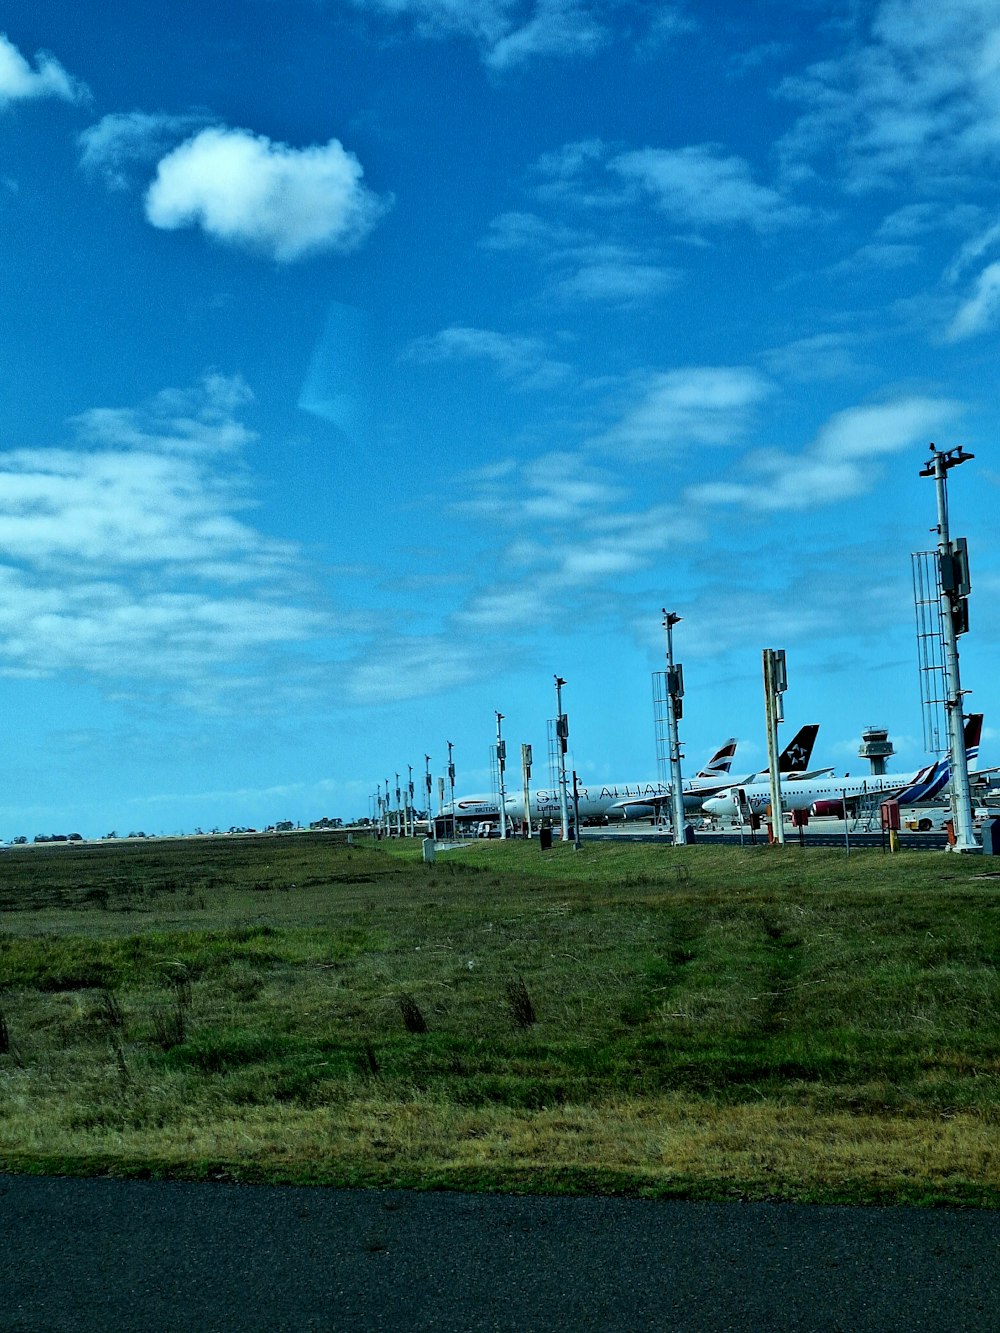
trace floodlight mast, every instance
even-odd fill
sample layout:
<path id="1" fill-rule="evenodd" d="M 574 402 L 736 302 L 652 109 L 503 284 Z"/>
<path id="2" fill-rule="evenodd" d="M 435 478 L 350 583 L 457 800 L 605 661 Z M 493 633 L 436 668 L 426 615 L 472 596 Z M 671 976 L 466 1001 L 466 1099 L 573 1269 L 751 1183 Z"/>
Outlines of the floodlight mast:
<path id="1" fill-rule="evenodd" d="M 448 760 L 448 765 L 447 772 L 450 788 L 450 797 L 452 824 L 451 831 L 453 839 L 456 835 L 457 831 L 455 801 L 455 766 L 453 760 L 453 743 L 447 740 Z"/>
<path id="2" fill-rule="evenodd" d="M 772 818 L 772 837 L 777 844 L 785 843 L 777 730 L 778 723 L 783 721 L 783 694 L 787 688 L 785 650 L 763 649 L 763 662 L 764 690 Z"/>
<path id="3" fill-rule="evenodd" d="M 497 736 L 497 763 L 499 807 L 499 835 L 501 839 L 506 839 L 506 799 L 504 779 L 505 761 L 505 744 L 502 738 L 501 725 L 504 715 L 497 710 L 496 714 Z"/>
<path id="4" fill-rule="evenodd" d="M 938 523 L 938 577 L 942 608 L 944 653 L 945 707 L 948 727 L 951 775 L 951 798 L 955 851 L 969 852 L 978 850 L 973 828 L 968 761 L 965 745 L 963 707 L 964 692 L 961 688 L 957 636 L 967 628 L 966 598 L 969 592 L 967 567 L 956 576 L 956 559 L 960 547 L 964 564 L 964 543 L 950 540 L 947 489 L 947 471 L 975 457 L 960 446 L 946 451 L 940 451 L 931 443 L 931 457 L 919 475 L 933 478 L 936 486 Z"/>
<path id="5" fill-rule="evenodd" d="M 561 838 L 564 843 L 569 839 L 569 821 L 566 764 L 566 753 L 568 745 L 568 719 L 562 710 L 561 697 L 562 687 L 567 683 L 565 679 L 555 675 L 555 682 L 557 701 L 556 733 L 558 742 L 559 762 L 559 792 L 561 823 Z"/>
<path id="6" fill-rule="evenodd" d="M 678 614 L 666 611 L 665 607 L 662 611 L 666 640 L 666 655 L 667 712 L 671 801 L 671 819 L 674 845 L 683 845 L 685 841 L 685 820 L 678 721 L 682 713 L 683 682 L 683 670 L 680 664 L 675 665 L 673 655 L 673 626 L 682 619 Z"/>
<path id="7" fill-rule="evenodd" d="M 521 746 L 524 813 L 525 834 L 529 839 L 532 832 L 530 802 L 530 783 L 533 757 L 532 746 L 523 742 Z"/>

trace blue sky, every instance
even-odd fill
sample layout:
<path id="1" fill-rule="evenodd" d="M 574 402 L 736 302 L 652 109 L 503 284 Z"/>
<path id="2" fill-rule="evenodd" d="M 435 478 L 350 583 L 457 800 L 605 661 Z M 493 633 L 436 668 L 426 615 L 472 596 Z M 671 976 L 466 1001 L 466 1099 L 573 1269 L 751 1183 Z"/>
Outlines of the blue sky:
<path id="1" fill-rule="evenodd" d="M 560 0 L 282 0 L 148 6 L 15 3 L 4 6 L 0 43 L 0 300 L 4 313 L 0 479 L 0 677 L 6 724 L 0 835 L 182 829 L 367 813 L 375 786 L 411 765 L 441 773 L 452 740 L 460 790 L 483 790 L 498 709 L 510 744 L 533 742 L 540 782 L 555 672 L 565 676 L 573 761 L 583 780 L 655 778 L 650 676 L 664 661 L 660 607 L 675 609 L 687 687 L 682 735 L 690 771 L 733 733 L 748 767 L 763 756 L 760 649 L 781 646 L 788 654 L 787 726 L 821 722 L 815 760 L 854 770 L 861 727 L 888 725 L 906 768 L 923 759 L 909 553 L 933 545 L 934 487 L 918 475 L 931 441 L 977 454 L 952 476 L 952 530 L 970 539 L 973 631 L 962 641 L 963 682 L 991 725 L 1000 622 L 995 445 L 1000 295 L 1000 13 L 987 1 L 698 5 Z"/>

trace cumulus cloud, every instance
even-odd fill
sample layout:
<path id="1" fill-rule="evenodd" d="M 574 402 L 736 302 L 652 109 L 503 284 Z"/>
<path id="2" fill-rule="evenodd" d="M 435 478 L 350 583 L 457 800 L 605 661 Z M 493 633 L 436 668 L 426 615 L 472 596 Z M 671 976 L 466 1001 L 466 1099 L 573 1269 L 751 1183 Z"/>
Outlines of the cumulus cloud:
<path id="1" fill-rule="evenodd" d="M 239 129 L 207 128 L 177 147 L 159 162 L 156 177 L 146 194 L 146 216 L 155 227 L 171 230 L 198 225 L 213 239 L 247 248 L 285 264 L 323 251 L 347 251 L 359 245 L 385 211 L 389 204 L 362 184 L 363 169 L 357 159 L 334 138 L 324 145 L 297 149 Z"/>
<path id="2" fill-rule="evenodd" d="M 6 34 L 0 33 L 0 109 L 14 102 L 51 98 L 73 103 L 84 100 L 89 94 L 86 86 L 69 74 L 54 56 L 44 52 L 36 53 L 34 67 L 29 63 Z"/>
<path id="3" fill-rule="evenodd" d="M 733 444 L 745 431 L 753 411 L 771 392 L 770 382 L 753 369 L 743 367 L 691 367 L 654 374 L 640 382 L 635 398 L 614 425 L 590 441 L 592 446 L 639 458 L 660 458 L 689 446 Z"/>
<path id="4" fill-rule="evenodd" d="M 697 505 L 736 506 L 759 513 L 815 508 L 865 494 L 875 486 L 881 474 L 880 460 L 929 440 L 958 416 L 962 406 L 953 400 L 911 396 L 883 404 L 855 407 L 833 415 L 823 426 L 812 443 L 796 455 L 779 449 L 756 449 L 742 461 L 737 479 L 692 486 L 684 493 L 687 502 Z"/>

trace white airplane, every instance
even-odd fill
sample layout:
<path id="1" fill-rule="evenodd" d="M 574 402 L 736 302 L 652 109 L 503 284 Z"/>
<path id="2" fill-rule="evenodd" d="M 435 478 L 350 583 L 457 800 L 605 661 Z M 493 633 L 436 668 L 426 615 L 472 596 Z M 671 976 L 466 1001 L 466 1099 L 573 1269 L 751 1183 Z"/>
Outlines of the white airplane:
<path id="1" fill-rule="evenodd" d="M 577 804 L 580 820 L 621 820 L 651 818 L 670 801 L 670 785 L 662 783 L 581 784 L 577 782 Z M 697 774 L 683 783 L 685 809 L 699 809 L 706 798 L 734 784 L 730 769 L 736 750 L 737 740 L 731 737 Z M 801 729 L 782 755 L 783 771 L 790 775 L 807 765 L 819 724 L 811 724 Z M 454 818 L 467 820 L 498 818 L 498 802 L 495 796 L 475 795 L 455 799 Z M 546 818 L 556 820 L 561 815 L 560 796 L 557 787 L 529 792 L 531 820 Z M 505 799 L 505 816 L 516 824 L 524 820 L 524 793 L 513 791 Z M 573 791 L 568 787 L 567 796 L 571 819 L 573 810 Z M 450 803 L 441 810 L 444 818 L 450 818 L 453 812 Z M 757 774 L 750 774 L 740 782 L 751 781 Z"/>
<path id="2" fill-rule="evenodd" d="M 785 811 L 810 810 L 816 805 L 842 808 L 845 800 L 848 806 L 866 796 L 876 795 L 908 804 L 929 800 L 941 792 L 950 780 L 950 758 L 943 758 L 913 773 L 902 775 L 871 775 L 855 778 L 849 776 L 792 782 L 782 787 L 782 804 Z M 736 784 L 704 801 L 703 807 L 707 813 L 716 817 L 742 818 L 747 814 L 761 816 L 771 811 L 770 783 L 756 782 L 749 784 Z M 970 763 L 977 759 L 983 719 L 983 714 L 970 714 L 965 723 L 966 750 Z"/>
<path id="3" fill-rule="evenodd" d="M 737 744 L 736 738 L 729 738 L 691 782 L 702 781 L 711 785 L 711 790 L 716 791 L 733 783 L 730 771 Z M 474 795 L 456 798 L 453 812 L 450 802 L 442 808 L 442 815 L 447 818 L 465 819 L 498 817 L 498 803 L 495 796 Z M 533 819 L 560 813 L 559 789 L 542 789 L 528 793 Z M 585 814 L 583 807 L 584 792 L 588 792 L 587 803 L 599 800 L 598 792 L 608 793 L 603 804 L 607 805 L 619 794 L 619 787 L 584 788 L 578 783 L 577 788 L 581 818 L 593 818 L 589 811 Z M 659 784 L 621 784 L 622 797 L 637 798 L 641 795 L 669 796 L 669 786 Z M 505 805 L 509 819 L 524 819 L 524 793 L 507 795 Z M 568 802 L 572 805 L 572 791 L 568 788 Z M 649 813 L 654 813 L 651 805 Z"/>

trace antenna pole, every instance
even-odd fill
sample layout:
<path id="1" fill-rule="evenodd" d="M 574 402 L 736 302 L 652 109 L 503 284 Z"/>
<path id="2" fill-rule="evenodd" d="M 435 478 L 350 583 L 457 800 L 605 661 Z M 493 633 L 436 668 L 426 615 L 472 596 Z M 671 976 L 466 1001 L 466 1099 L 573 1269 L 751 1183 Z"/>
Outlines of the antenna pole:
<path id="1" fill-rule="evenodd" d="M 957 638 L 967 627 L 968 570 L 964 542 L 951 543 L 949 527 L 947 487 L 947 471 L 975 456 L 960 447 L 940 452 L 932 442 L 930 459 L 919 475 L 934 478 L 936 488 L 938 523 L 938 580 L 940 588 L 944 649 L 945 706 L 949 737 L 951 776 L 951 800 L 956 851 L 969 852 L 978 850 L 973 828 L 970 784 L 964 732 L 963 691 L 961 687 Z"/>

